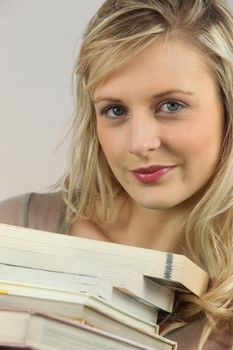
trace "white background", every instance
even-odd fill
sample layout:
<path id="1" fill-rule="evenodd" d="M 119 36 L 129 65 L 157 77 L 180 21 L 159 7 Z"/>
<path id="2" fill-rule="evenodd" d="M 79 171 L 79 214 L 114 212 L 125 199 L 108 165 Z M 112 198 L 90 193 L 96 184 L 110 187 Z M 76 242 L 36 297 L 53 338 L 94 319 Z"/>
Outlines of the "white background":
<path id="1" fill-rule="evenodd" d="M 71 118 L 73 109 L 72 91 L 71 87 L 73 64 L 79 48 L 83 31 L 86 24 L 103 2 L 102 0 L 0 0 L 0 156 L 0 200 L 21 193 L 32 191 L 46 192 L 52 184 L 62 175 L 65 168 L 66 150 L 66 144 L 54 154 L 54 150 L 59 143 Z"/>
<path id="2" fill-rule="evenodd" d="M 75 58 L 78 51 L 83 30 L 88 21 L 104 0 L 0 0 L 0 126 L 0 166 L 0 200 L 21 193 L 32 191 L 46 192 L 52 184 L 62 175 L 66 164 L 66 145 L 55 154 L 54 150 L 62 137 L 65 129 L 71 118 L 73 104 L 72 100 L 71 85 L 72 70 Z"/>

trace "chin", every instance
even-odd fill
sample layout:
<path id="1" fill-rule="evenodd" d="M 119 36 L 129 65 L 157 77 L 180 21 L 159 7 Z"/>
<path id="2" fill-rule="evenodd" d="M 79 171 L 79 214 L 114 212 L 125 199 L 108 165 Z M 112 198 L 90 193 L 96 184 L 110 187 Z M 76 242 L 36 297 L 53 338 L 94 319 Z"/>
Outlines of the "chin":
<path id="1" fill-rule="evenodd" d="M 170 209 L 176 206 L 175 202 L 173 205 L 172 203 L 160 202 L 150 201 L 152 202 L 138 202 L 139 206 L 140 206 L 147 209 L 156 210 L 163 210 Z"/>

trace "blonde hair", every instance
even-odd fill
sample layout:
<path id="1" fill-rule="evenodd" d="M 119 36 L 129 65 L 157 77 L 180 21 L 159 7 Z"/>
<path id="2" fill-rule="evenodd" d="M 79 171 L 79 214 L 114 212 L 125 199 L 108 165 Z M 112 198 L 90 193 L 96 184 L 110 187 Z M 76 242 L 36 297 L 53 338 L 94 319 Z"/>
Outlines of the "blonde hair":
<path id="1" fill-rule="evenodd" d="M 92 99 L 93 92 L 100 82 L 159 37 L 163 36 L 192 41 L 192 45 L 200 51 L 207 65 L 213 72 L 218 83 L 225 114 L 225 133 L 220 164 L 204 195 L 188 217 L 183 226 L 185 233 L 184 248 L 193 261 L 205 269 L 210 275 L 209 291 L 200 298 L 187 294 L 181 293 L 178 299 L 183 311 L 176 314 L 175 320 L 189 323 L 200 318 L 205 320 L 204 328 L 199 346 L 201 350 L 210 332 L 217 329 L 225 332 L 232 330 L 233 310 L 233 199 L 233 126 L 233 16 L 231 11 L 223 0 L 106 0 L 85 30 L 83 43 L 75 67 L 77 103 L 75 116 L 72 126 L 72 142 L 70 152 L 70 163 L 64 186 L 64 198 L 67 205 L 67 219 L 70 223 L 80 217 L 96 217 L 97 213 L 96 203 L 100 200 L 102 207 L 102 220 L 107 221 L 111 215 L 115 195 L 123 190 L 114 177 L 101 150 L 96 132 L 95 115 Z"/>

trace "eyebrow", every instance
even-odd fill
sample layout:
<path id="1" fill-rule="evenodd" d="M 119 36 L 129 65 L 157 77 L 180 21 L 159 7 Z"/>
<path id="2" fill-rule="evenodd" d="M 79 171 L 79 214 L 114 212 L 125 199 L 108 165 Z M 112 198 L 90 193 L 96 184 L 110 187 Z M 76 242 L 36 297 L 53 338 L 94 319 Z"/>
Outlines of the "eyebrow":
<path id="1" fill-rule="evenodd" d="M 154 99 L 161 98 L 171 94 L 180 93 L 187 95 L 194 95 L 194 92 L 184 90 L 180 89 L 170 89 L 154 95 L 153 94 L 152 99 Z M 105 101 L 111 101 L 120 103 L 124 102 L 120 99 L 117 99 L 110 96 L 100 96 L 95 99 L 93 99 L 93 102 L 94 104 Z"/>

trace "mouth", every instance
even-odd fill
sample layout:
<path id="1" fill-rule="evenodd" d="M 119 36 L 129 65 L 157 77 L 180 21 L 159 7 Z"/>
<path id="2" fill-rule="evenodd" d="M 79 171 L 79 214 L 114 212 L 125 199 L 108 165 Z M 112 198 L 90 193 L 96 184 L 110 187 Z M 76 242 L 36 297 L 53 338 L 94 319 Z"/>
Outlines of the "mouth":
<path id="1" fill-rule="evenodd" d="M 166 166 L 158 165 L 154 165 L 156 166 L 152 166 L 145 168 L 141 168 L 135 169 L 131 171 L 134 176 L 135 176 L 137 180 L 143 183 L 153 183 L 159 180 L 164 176 L 168 174 L 171 170 L 175 168 L 177 166 L 170 165 Z"/>

